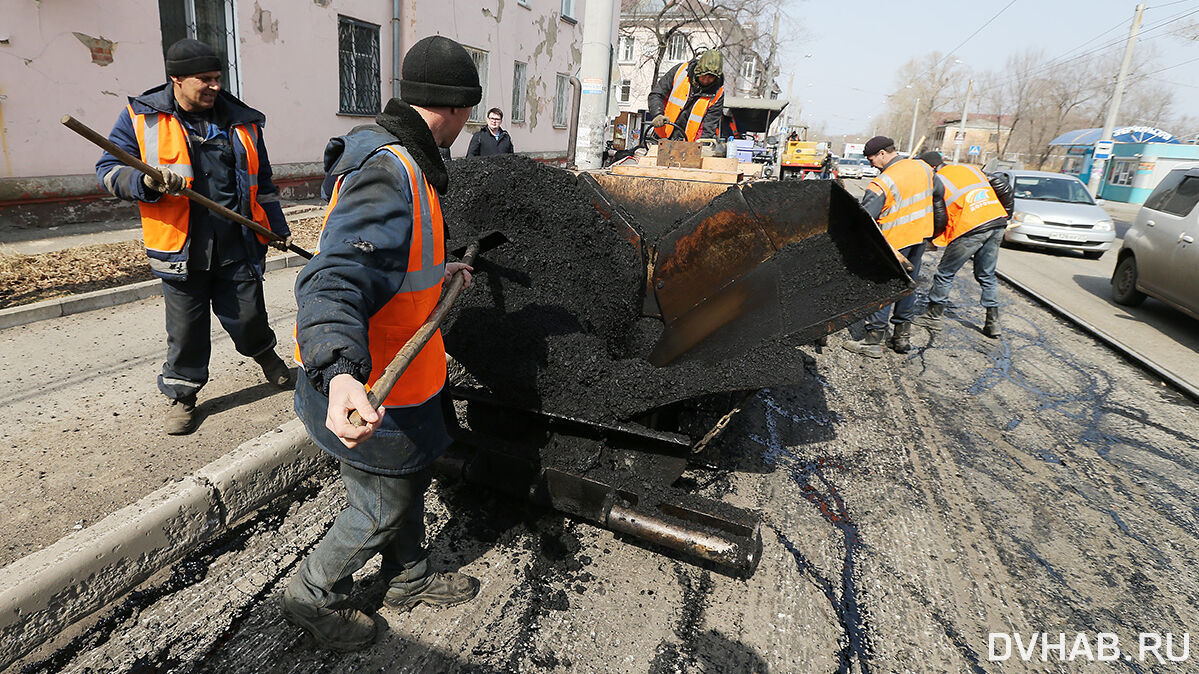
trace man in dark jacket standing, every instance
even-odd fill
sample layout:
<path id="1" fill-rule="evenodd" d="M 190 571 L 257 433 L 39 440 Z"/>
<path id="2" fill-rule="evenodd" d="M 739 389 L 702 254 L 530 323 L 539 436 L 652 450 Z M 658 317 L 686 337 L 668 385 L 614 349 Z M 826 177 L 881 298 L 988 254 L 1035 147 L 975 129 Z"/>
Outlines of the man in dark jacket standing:
<path id="1" fill-rule="evenodd" d="M 178 193 L 186 186 L 286 238 L 291 234 L 281 208 L 263 138 L 264 115 L 221 89 L 221 61 L 213 49 L 197 40 L 183 39 L 169 47 L 165 67 L 171 81 L 128 101 L 109 137 L 115 144 L 163 172 L 164 183 L 158 183 L 105 152 L 96 165 L 97 176 L 108 191 L 119 198 L 139 201 L 145 245 L 153 274 L 163 280 L 168 352 L 157 387 L 172 401 L 164 423 L 167 434 L 188 434 L 197 428 L 196 395 L 207 381 L 211 348 L 209 310 L 215 313 L 240 354 L 255 359 L 269 382 L 284 388 L 291 385 L 291 371 L 275 352 L 276 338 L 267 321 L 262 282 L 266 243 L 254 232 L 192 203 Z"/>
<path id="2" fill-rule="evenodd" d="M 466 156 L 471 157 L 505 154 L 512 154 L 514 150 L 510 135 L 501 128 L 504 113 L 498 108 L 491 108 L 487 114 L 487 126 L 476 132 L 471 139 Z"/>
<path id="3" fill-rule="evenodd" d="M 715 50 L 708 50 L 690 61 L 676 65 L 662 75 L 647 97 L 647 109 L 658 137 L 665 139 L 694 141 L 700 138 L 719 138 L 721 119 L 723 115 L 723 69 L 721 53 Z"/>
<path id="4" fill-rule="evenodd" d="M 297 383 L 294 407 L 316 445 L 340 461 L 348 504 L 286 589 L 280 605 L 286 618 L 312 635 L 322 646 L 349 651 L 372 642 L 377 626 L 367 614 L 347 605 L 355 573 L 376 554 L 382 554 L 381 576 L 389 585 L 383 605 L 404 612 L 421 603 L 446 607 L 470 600 L 478 593 L 479 581 L 461 573 L 433 573 L 424 550 L 424 494 L 430 482 L 429 466 L 450 444 L 440 399 L 446 379 L 445 349 L 439 331 L 433 335 L 377 410 L 370 407 L 364 386 L 374 383 L 393 357 L 431 313 L 438 300 L 444 278 L 461 269 L 469 283 L 469 266 L 445 261 L 445 234 L 438 197 L 448 189 L 448 173 L 437 148 L 451 146 L 482 94 L 478 74 L 469 53 L 455 41 L 437 35 L 415 43 L 402 63 L 401 98 L 390 100 L 373 125 L 362 126 L 330 142 L 325 154 L 326 171 L 334 180 L 319 252 L 297 277 L 297 348 L 304 373 Z M 368 425 L 352 426 L 347 417 L 355 409 Z"/>

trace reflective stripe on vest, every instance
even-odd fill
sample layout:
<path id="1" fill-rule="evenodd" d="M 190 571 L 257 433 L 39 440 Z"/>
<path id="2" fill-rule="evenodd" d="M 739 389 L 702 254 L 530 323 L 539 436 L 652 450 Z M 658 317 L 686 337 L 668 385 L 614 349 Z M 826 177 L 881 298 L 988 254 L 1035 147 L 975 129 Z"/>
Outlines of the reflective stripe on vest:
<path id="1" fill-rule="evenodd" d="M 885 196 L 884 206 L 878 218 L 878 224 L 888 242 L 897 250 L 919 243 L 933 234 L 932 194 L 933 190 L 933 173 L 931 167 L 921 160 L 902 159 L 889 166 L 872 180 L 868 188 Z"/>
<path id="2" fill-rule="evenodd" d="M 257 151 L 258 131 L 257 125 L 251 123 L 248 127 L 240 125 L 233 127 L 246 153 L 246 167 L 250 207 L 252 220 L 267 229 L 271 229 L 266 213 L 259 202 L 258 193 L 259 188 L 258 184 L 260 161 Z M 255 233 L 258 241 L 263 244 L 269 243 L 270 239 L 260 234 Z"/>
<path id="3" fill-rule="evenodd" d="M 136 114 L 130 104 L 128 110 L 136 136 L 142 161 L 153 166 L 162 165 L 182 175 L 188 188 L 194 184 L 194 175 L 187 144 L 187 133 L 177 118 L 167 113 Z M 145 247 L 149 251 L 168 254 L 181 252 L 186 245 L 188 236 L 189 199 L 183 196 L 164 195 L 155 203 L 139 202 Z"/>
<path id="4" fill-rule="evenodd" d="M 945 197 L 948 219 L 946 230 L 933 241 L 936 245 L 943 246 L 983 224 L 999 218 L 1006 218 L 1007 214 L 985 175 L 977 168 L 969 165 L 947 164 L 937 171 L 937 178 L 945 188 Z"/>
<path id="5" fill-rule="evenodd" d="M 390 145 L 385 147 L 407 171 L 412 197 L 412 229 L 407 270 L 395 296 L 369 319 L 368 344 L 372 368 L 367 382 L 368 388 L 376 382 L 392 359 L 431 315 L 441 295 L 445 253 L 444 226 L 439 198 L 417 167 L 411 155 L 402 147 Z M 439 329 L 416 356 L 383 402 L 386 407 L 407 407 L 423 404 L 443 389 L 446 378 L 446 356 L 442 336 Z M 335 185 L 325 217 L 325 225 L 336 206 L 342 182 L 340 178 Z M 300 349 L 297 343 L 294 359 L 301 364 Z"/>
<path id="6" fill-rule="evenodd" d="M 690 79 L 687 73 L 688 68 L 685 64 L 679 66 L 676 72 L 670 94 L 667 99 L 663 114 L 673 122 L 677 124 L 679 115 L 685 105 L 690 94 Z M 712 102 L 723 95 L 723 86 L 716 93 L 710 96 L 702 95 L 696 100 L 688 116 L 685 126 L 685 136 L 687 141 L 692 142 L 699 138 L 703 118 Z M 658 136 L 665 139 L 671 136 L 675 127 L 669 127 L 664 126 L 654 130 Z"/>

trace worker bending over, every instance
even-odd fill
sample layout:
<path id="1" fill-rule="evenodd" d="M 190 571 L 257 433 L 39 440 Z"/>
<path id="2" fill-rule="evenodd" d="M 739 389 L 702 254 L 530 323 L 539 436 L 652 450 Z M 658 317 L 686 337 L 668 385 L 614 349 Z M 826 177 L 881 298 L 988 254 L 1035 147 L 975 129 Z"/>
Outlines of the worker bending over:
<path id="1" fill-rule="evenodd" d="M 1003 177 L 989 178 L 976 167 L 963 164 L 946 164 L 939 152 L 929 151 L 919 157 L 935 171 L 934 196 L 942 199 L 946 205 L 947 219 L 943 231 L 936 231 L 935 245 L 945 247 L 929 291 L 929 303 L 926 313 L 918 322 L 934 331 L 941 330 L 941 322 L 955 275 L 968 259 L 973 259 L 974 276 L 981 287 L 981 302 L 986 314 L 983 332 L 988 337 L 997 338 L 1001 335 L 998 306 L 998 286 L 996 276 L 997 259 L 1008 219 L 1013 211 L 1013 193 L 1009 184 Z"/>
<path id="2" fill-rule="evenodd" d="M 675 66 L 662 75 L 648 96 L 647 107 L 658 137 L 664 139 L 694 141 L 700 138 L 719 138 L 721 120 L 723 113 L 723 82 L 722 55 L 717 50 L 707 50 L 695 59 Z"/>
<path id="3" fill-rule="evenodd" d="M 296 411 L 316 445 L 339 461 L 348 503 L 284 592 L 281 605 L 285 617 L 311 634 L 321 646 L 350 651 L 373 641 L 377 625 L 367 614 L 348 605 L 354 574 L 376 554 L 382 554 L 381 578 L 389 584 L 383 605 L 404 612 L 419 604 L 449 606 L 470 600 L 478 593 L 478 580 L 459 573 L 433 573 L 424 548 L 424 495 L 430 483 L 430 465 L 450 445 L 441 398 L 446 379 L 446 354 L 439 330 L 418 353 L 378 410 L 371 408 L 364 386 L 375 382 L 395 355 L 431 314 L 440 297 L 443 279 L 461 269 L 470 276 L 467 265 L 445 262 L 445 231 L 439 199 L 447 190 L 449 177 L 438 148 L 451 146 L 482 94 L 477 70 L 468 52 L 455 41 L 436 35 L 414 43 L 403 61 L 400 99 L 390 99 L 374 125 L 359 126 L 345 136 L 331 140 L 325 152 L 325 171 L 335 177 L 318 253 L 297 277 L 297 351 L 303 370 L 294 395 Z M 356 409 L 368 425 L 352 426 L 347 417 Z"/>
<path id="4" fill-rule="evenodd" d="M 940 217 L 944 219 L 944 202 L 934 199 L 934 173 L 927 164 L 917 159 L 904 159 L 899 156 L 892 139 L 877 135 L 866 143 L 863 153 L 872 166 L 880 170 L 880 174 L 872 179 L 862 198 L 862 207 L 874 218 L 888 243 L 912 264 L 912 279 L 918 278 L 926 239 L 934 233 L 934 205 L 939 209 Z M 889 346 L 898 353 L 907 353 L 910 349 L 910 332 L 915 313 L 916 297 L 913 292 L 894 304 L 884 306 L 865 320 L 866 334 L 861 341 L 844 343 L 844 348 L 864 356 L 881 358 L 889 319 L 894 327 Z"/>

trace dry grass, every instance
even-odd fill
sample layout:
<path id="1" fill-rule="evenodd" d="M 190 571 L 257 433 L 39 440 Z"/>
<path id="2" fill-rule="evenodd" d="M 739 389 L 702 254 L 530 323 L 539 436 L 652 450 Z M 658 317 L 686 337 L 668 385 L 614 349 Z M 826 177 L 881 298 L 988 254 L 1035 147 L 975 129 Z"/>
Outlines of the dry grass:
<path id="1" fill-rule="evenodd" d="M 139 240 L 116 243 L 87 245 L 42 254 L 28 255 L 0 253 L 0 309 L 129 284 L 152 278 L 142 244 Z M 310 217 L 290 223 L 293 233 L 293 242 L 311 251 L 315 247 L 323 217 Z M 268 250 L 268 257 L 280 255 L 279 251 L 272 248 Z"/>

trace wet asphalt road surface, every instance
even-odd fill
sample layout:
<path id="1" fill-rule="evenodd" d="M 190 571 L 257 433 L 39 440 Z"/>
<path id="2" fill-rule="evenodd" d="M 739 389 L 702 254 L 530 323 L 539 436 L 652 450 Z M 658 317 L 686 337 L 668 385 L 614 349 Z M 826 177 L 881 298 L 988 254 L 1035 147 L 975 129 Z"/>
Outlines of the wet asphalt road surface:
<path id="1" fill-rule="evenodd" d="M 915 352 L 868 361 L 842 349 L 843 331 L 823 350 L 807 346 L 794 357 L 808 359 L 809 378 L 792 387 L 759 392 L 722 435 L 725 469 L 688 471 L 682 481 L 697 493 L 760 512 L 765 550 L 755 575 L 740 580 L 643 547 L 628 539 L 485 491 L 435 486 L 428 496 L 429 542 L 436 565 L 471 572 L 482 580 L 482 594 L 471 604 L 440 610 L 421 607 L 407 614 L 379 609 L 380 638 L 363 653 L 341 654 L 315 650 L 302 632 L 282 622 L 275 602 L 301 559 L 322 535 L 343 500 L 340 484 L 317 480 L 295 493 L 298 500 L 260 517 L 150 582 L 140 592 L 32 655 L 13 671 L 410 672 L 771 672 L 1195 671 L 1199 653 L 1192 643 L 1187 662 L 1163 663 L 1136 648 L 1141 632 L 1162 635 L 1161 659 L 1182 655 L 1182 635 L 1199 625 L 1199 417 L 1195 405 L 1024 298 L 1003 287 L 1004 337 L 984 338 L 975 282 L 962 270 L 942 333 L 914 329 Z M 1064 651 L 1036 649 L 1025 661 L 1014 644 L 1006 662 L 991 659 L 1017 636 L 1026 647 L 1034 632 L 1067 635 Z M 372 582 L 377 561 L 361 573 L 360 606 L 380 607 L 382 588 Z M 1115 633 L 1121 650 L 1115 662 L 1093 662 L 1100 633 Z M 1078 633 L 1086 639 L 1089 651 L 1076 650 Z M 926 277 L 938 256 L 925 260 Z"/>

